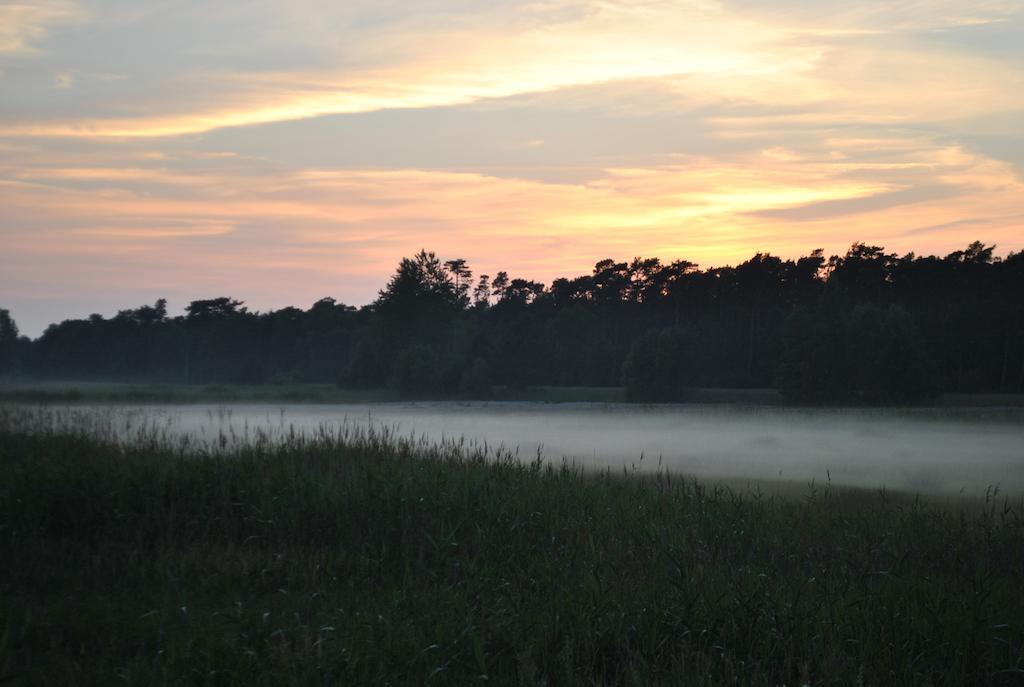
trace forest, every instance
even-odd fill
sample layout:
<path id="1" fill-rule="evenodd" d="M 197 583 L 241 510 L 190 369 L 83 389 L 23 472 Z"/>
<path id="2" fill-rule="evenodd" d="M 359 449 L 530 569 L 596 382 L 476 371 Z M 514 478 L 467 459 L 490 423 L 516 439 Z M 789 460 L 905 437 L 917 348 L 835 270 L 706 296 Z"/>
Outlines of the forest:
<path id="1" fill-rule="evenodd" d="M 889 254 L 884 248 L 856 243 L 843 255 L 826 257 L 820 249 L 793 261 L 761 253 L 736 266 L 705 268 L 682 259 L 667 263 L 655 258 L 598 261 L 590 274 L 544 284 L 503 273 L 474 275 L 465 259 L 444 260 L 425 250 L 402 260 L 375 302 L 358 308 L 325 297 L 309 307 L 253 312 L 232 296 L 192 301 L 181 315 L 170 315 L 164 299 L 105 318 L 99 315 L 53 324 L 34 341 L 20 335 L 8 311 L 0 310 L 0 377 L 200 384 L 255 384 L 331 382 L 347 388 L 389 388 L 411 396 L 456 396 L 486 398 L 495 386 L 621 386 L 632 401 L 684 401 L 689 388 L 776 388 L 791 399 L 804 402 L 904 402 L 950 393 L 1024 393 L 1024 251 L 996 257 L 993 247 L 977 242 L 943 257 Z"/>

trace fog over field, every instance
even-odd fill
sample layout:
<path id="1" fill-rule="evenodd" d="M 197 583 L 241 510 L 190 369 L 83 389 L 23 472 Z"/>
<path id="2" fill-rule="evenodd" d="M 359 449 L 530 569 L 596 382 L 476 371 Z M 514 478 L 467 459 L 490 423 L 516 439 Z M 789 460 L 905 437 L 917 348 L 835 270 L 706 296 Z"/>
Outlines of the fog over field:
<path id="1" fill-rule="evenodd" d="M 587 468 L 650 472 L 660 469 L 701 477 L 824 483 L 938 494 L 951 493 L 979 494 L 992 485 L 1012 494 L 1024 493 L 1024 414 L 1019 410 L 956 411 L 933 409 L 805 409 L 732 406 L 632 406 L 613 404 L 445 403 L 329 405 L 265 404 L 170 406 L 149 405 L 125 412 L 134 427 L 148 423 L 173 435 L 186 434 L 209 442 L 222 436 L 243 439 L 264 431 L 275 435 L 351 426 L 389 427 L 401 435 L 433 440 L 458 440 L 511 450 L 524 460 L 568 461 Z"/>

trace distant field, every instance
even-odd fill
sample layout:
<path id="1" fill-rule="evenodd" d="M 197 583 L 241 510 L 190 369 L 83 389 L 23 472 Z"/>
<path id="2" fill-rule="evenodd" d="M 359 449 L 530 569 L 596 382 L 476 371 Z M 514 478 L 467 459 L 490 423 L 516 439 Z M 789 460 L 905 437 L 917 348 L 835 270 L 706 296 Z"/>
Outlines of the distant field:
<path id="1" fill-rule="evenodd" d="M 389 401 L 450 399 L 465 398 L 461 396 L 418 396 L 400 393 L 391 389 L 344 389 L 331 384 L 235 385 L 136 384 L 130 383 L 81 382 L 0 383 L 0 400 L 30 402 L 194 403 L 215 402 L 266 402 L 279 401 L 313 403 L 383 402 Z M 624 391 L 618 387 L 535 387 L 519 389 L 496 386 L 486 400 L 507 401 L 563 402 L 625 402 Z"/>
<path id="2" fill-rule="evenodd" d="M 495 387 L 490 395 L 483 398 L 462 396 L 418 396 L 400 393 L 391 389 L 350 389 L 328 384 L 205 385 L 77 382 L 0 382 L 0 401 L 55 403 L 95 402 L 132 403 L 274 402 L 331 403 L 382 402 L 413 400 L 451 400 L 464 399 L 553 403 L 589 402 L 606 403 L 627 402 L 622 387 L 564 387 L 546 386 L 522 388 Z M 686 402 L 766 405 L 786 405 L 785 399 L 775 389 L 691 389 Z M 924 407 L 1024 407 L 1024 394 L 948 394 L 930 402 L 919 404 Z"/>
<path id="3" fill-rule="evenodd" d="M 664 473 L 640 478 L 515 462 L 453 444 L 431 445 L 381 433 L 356 431 L 200 448 L 147 433 L 117 442 L 98 416 L 61 430 L 45 410 L 0 408 L 0 633 L 0 677 L 30 684 L 508 684 L 1019 685 L 1024 674 L 1024 505 L 993 492 L 983 501 L 949 509 L 907 496 L 820 486 L 782 495 L 696 482 Z"/>
<path id="4" fill-rule="evenodd" d="M 0 399 L 24 402 L 108 402 L 139 403 L 145 402 L 168 403 L 288 401 L 337 403 L 341 402 L 390 400 L 396 396 L 385 390 L 346 390 L 330 384 L 247 385 L 210 385 L 152 384 L 96 382 L 37 382 L 0 385 Z"/>

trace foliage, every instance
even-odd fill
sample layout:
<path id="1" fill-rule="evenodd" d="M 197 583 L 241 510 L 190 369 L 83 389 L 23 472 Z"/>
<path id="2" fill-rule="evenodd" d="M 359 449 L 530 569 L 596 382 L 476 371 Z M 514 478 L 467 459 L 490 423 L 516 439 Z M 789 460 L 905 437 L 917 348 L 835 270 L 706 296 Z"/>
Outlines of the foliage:
<path id="1" fill-rule="evenodd" d="M 191 302 L 182 316 L 169 316 L 164 301 L 123 311 L 108 320 L 98 315 L 53 325 L 36 341 L 19 340 L 0 354 L 23 373 L 47 378 L 192 383 L 334 382 L 363 389 L 396 386 L 433 394 L 486 392 L 487 384 L 463 384 L 481 359 L 491 384 L 522 389 L 533 385 L 630 386 L 638 399 L 673 398 L 676 392 L 656 389 L 649 395 L 640 389 L 676 382 L 642 370 L 638 361 L 645 356 L 659 366 L 655 331 L 687 331 L 685 385 L 701 388 L 779 388 L 799 400 L 907 402 L 936 393 L 1024 393 L 1024 252 L 996 258 L 993 247 L 977 242 L 946 256 L 898 256 L 879 247 L 855 243 L 845 254 L 826 258 L 820 249 L 793 261 L 761 253 L 733 267 L 701 268 L 685 259 L 667 263 L 655 258 L 599 261 L 590 274 L 556 279 L 549 286 L 502 271 L 476 278 L 463 258 L 444 260 L 425 250 L 402 260 L 375 302 L 357 310 L 325 297 L 306 310 L 291 307 L 265 313 L 252 312 L 229 296 Z"/>
<path id="2" fill-rule="evenodd" d="M 896 401 L 927 397 L 934 394 L 935 385 L 923 339 L 912 316 L 903 308 L 893 305 L 884 308 L 868 304 L 861 304 L 854 309 L 847 321 L 848 342 L 852 350 L 851 365 L 854 375 L 852 388 L 859 397 L 871 401 Z"/>
<path id="3" fill-rule="evenodd" d="M 438 352 L 431 347 L 423 345 L 415 345 L 402 349 L 396 357 L 392 369 L 391 386 L 401 391 L 421 394 L 442 388 L 442 376 Z"/>
<path id="4" fill-rule="evenodd" d="M 492 392 L 491 376 L 488 364 L 485 359 L 481 357 L 477 357 L 463 374 L 460 384 L 460 390 L 476 398 L 486 398 L 491 396 Z"/>
<path id="5" fill-rule="evenodd" d="M 814 315 L 805 309 L 796 310 L 786 321 L 780 363 L 778 385 L 783 393 L 797 400 L 836 400 L 876 402 L 910 401 L 934 395 L 937 388 L 934 371 L 924 347 L 924 341 L 911 315 L 899 306 L 882 307 L 871 304 L 859 304 L 847 313 L 834 309 L 835 303 L 828 303 Z"/>
<path id="6" fill-rule="evenodd" d="M 7 373 L 13 372 L 15 368 L 17 350 L 19 338 L 19 330 L 14 320 L 12 319 L 8 310 L 0 308 L 0 375 Z"/>
<path id="7" fill-rule="evenodd" d="M 434 253 L 422 250 L 411 259 L 403 257 L 396 272 L 380 295 L 375 306 L 386 322 L 403 331 L 442 315 L 446 311 L 463 305 L 465 283 L 457 286 L 452 276 Z M 466 277 L 464 261 L 448 261 L 460 270 L 457 275 Z"/>
<path id="8" fill-rule="evenodd" d="M 693 344 L 686 331 L 678 327 L 659 330 L 651 330 L 634 341 L 623 367 L 623 378 L 627 399 L 637 401 L 660 402 L 681 400 L 692 378 L 693 354 Z"/>
<path id="9" fill-rule="evenodd" d="M 352 353 L 351 359 L 343 375 L 339 380 L 339 385 L 360 388 L 368 388 L 381 386 L 385 383 L 390 368 L 382 353 L 382 345 L 378 334 L 372 333 L 359 338 Z"/>

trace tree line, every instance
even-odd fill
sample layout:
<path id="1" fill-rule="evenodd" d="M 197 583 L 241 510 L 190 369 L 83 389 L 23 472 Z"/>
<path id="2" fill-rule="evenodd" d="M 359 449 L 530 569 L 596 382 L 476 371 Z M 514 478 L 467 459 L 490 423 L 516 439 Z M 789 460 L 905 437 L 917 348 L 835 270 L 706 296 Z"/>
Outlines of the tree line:
<path id="1" fill-rule="evenodd" d="M 668 263 L 655 258 L 598 261 L 591 274 L 542 283 L 501 273 L 475 276 L 464 259 L 443 260 L 427 250 L 402 260 L 375 302 L 357 309 L 326 297 L 305 310 L 293 307 L 260 313 L 229 297 L 192 301 L 181 315 L 169 316 L 164 299 L 105 318 L 99 315 L 52 325 L 35 341 L 21 336 L 7 311 L 0 310 L 0 374 L 53 378 L 198 383 L 245 383 L 335 382 L 345 387 L 390 387 L 408 394 L 486 396 L 494 386 L 624 386 L 630 399 L 645 401 L 682 400 L 693 387 L 776 388 L 795 400 L 885 402 L 917 399 L 945 392 L 1024 392 L 1024 251 L 997 258 L 993 247 L 977 242 L 945 256 L 899 255 L 857 242 L 843 255 L 825 258 L 821 249 L 793 261 L 761 253 L 736 266 L 705 268 L 681 259 Z"/>

